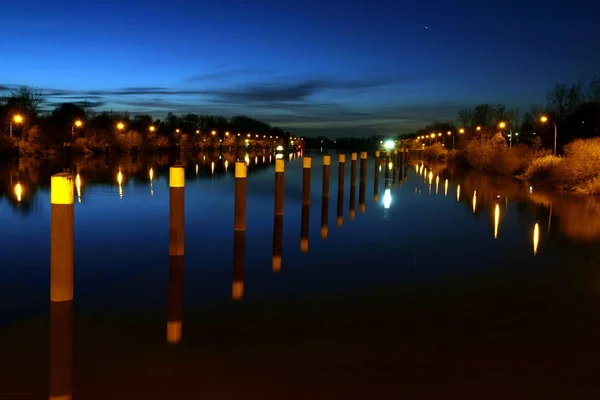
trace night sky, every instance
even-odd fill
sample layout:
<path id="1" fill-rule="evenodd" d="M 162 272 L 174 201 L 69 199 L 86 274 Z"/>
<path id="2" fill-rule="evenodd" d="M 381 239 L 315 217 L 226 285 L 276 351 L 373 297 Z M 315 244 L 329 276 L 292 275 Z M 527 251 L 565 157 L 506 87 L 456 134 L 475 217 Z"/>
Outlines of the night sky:
<path id="1" fill-rule="evenodd" d="M 455 119 L 457 110 L 483 102 L 502 103 L 525 110 L 532 104 L 545 104 L 546 91 L 556 83 L 572 83 L 600 72 L 600 1 L 379 1 L 375 0 L 169 1 L 158 0 L 62 1 L 35 0 L 3 2 L 0 17 L 0 86 L 27 85 L 45 89 L 48 108 L 64 101 L 89 101 L 96 111 L 107 110 L 147 113 L 163 118 L 167 112 L 251 116 L 302 134 L 334 136 L 408 133 L 436 119 Z"/>

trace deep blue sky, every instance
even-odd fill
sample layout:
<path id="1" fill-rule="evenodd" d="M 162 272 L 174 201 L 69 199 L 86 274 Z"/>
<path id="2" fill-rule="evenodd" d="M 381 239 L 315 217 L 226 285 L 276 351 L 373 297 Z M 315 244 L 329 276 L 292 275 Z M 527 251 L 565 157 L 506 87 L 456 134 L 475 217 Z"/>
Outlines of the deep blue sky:
<path id="1" fill-rule="evenodd" d="M 153 0 L 57 1 L 35 0 L 3 2 L 0 18 L 0 85 L 29 85 L 45 89 L 49 103 L 87 100 L 97 105 L 96 110 L 147 112 L 162 118 L 168 111 L 210 113 L 228 116 L 244 114 L 305 134 L 350 135 L 409 132 L 435 119 L 455 119 L 457 109 L 482 102 L 501 103 L 524 110 L 532 104 L 544 104 L 547 90 L 556 83 L 571 83 L 600 72 L 600 1 L 583 1 L 481 1 L 275 0 L 267 1 L 231 0 L 211 1 Z"/>

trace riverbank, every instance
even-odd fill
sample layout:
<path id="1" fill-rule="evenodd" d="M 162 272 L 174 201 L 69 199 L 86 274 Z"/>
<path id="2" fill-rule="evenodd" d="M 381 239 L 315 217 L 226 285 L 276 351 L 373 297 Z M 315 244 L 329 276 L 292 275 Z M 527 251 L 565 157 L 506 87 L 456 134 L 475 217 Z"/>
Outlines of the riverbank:
<path id="1" fill-rule="evenodd" d="M 489 173 L 511 177 L 533 184 L 547 186 L 559 190 L 597 196 L 600 195 L 600 138 L 586 139 L 577 139 L 564 146 L 563 155 L 559 156 L 552 155 L 550 150 L 541 148 L 541 143 L 535 141 L 529 146 L 523 144 L 507 147 L 504 139 L 500 134 L 486 140 L 474 140 L 467 142 L 463 148 L 456 150 L 448 150 L 438 144 L 426 147 L 423 152 L 423 158 L 430 160 L 443 161 L 458 166 L 471 168 Z"/>

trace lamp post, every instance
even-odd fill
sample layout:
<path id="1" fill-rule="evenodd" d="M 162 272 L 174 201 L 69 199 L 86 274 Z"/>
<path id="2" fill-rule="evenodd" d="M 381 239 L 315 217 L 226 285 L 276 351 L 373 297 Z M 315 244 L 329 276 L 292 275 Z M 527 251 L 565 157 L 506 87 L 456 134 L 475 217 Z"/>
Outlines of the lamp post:
<path id="1" fill-rule="evenodd" d="M 509 126 L 509 148 L 512 148 L 512 130 Z M 505 122 L 501 122 L 500 121 L 499 126 L 500 129 L 504 129 L 506 127 L 506 123 Z"/>
<path id="2" fill-rule="evenodd" d="M 557 142 L 557 125 L 553 120 L 554 130 L 554 156 L 556 156 Z M 543 115 L 540 119 L 541 122 L 544 123 L 548 122 L 548 117 L 544 116 Z"/>
<path id="3" fill-rule="evenodd" d="M 72 141 L 74 141 L 75 129 L 76 127 L 79 128 L 83 126 L 83 124 L 81 120 L 76 120 L 72 126 Z"/>
<path id="4" fill-rule="evenodd" d="M 17 114 L 16 113 L 10 123 L 10 135 L 12 138 L 13 123 L 20 123 L 23 121 L 23 117 L 21 115 Z"/>
<path id="5" fill-rule="evenodd" d="M 151 125 L 149 128 L 150 133 L 151 132 L 155 132 L 156 130 L 155 126 Z"/>

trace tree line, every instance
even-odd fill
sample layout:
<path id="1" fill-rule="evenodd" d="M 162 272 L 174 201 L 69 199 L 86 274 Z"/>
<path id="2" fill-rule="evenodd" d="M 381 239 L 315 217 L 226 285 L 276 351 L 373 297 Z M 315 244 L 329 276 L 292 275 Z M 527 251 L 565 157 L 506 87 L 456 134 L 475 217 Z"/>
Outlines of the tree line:
<path id="1" fill-rule="evenodd" d="M 459 110 L 456 121 L 436 121 L 415 132 L 411 137 L 427 136 L 434 132 L 446 134 L 449 130 L 455 135 L 461 128 L 465 130 L 463 135 L 457 135 L 463 139 L 477 138 L 481 135 L 490 136 L 501 131 L 507 137 L 510 131 L 514 134 L 513 143 L 521 142 L 528 144 L 538 136 L 545 147 L 552 148 L 554 139 L 554 123 L 557 127 L 559 147 L 577 138 L 589 138 L 597 136 L 600 132 L 600 75 L 596 75 L 588 80 L 580 80 L 573 85 L 557 84 L 548 91 L 545 107 L 534 105 L 528 110 L 522 113 L 519 108 L 508 108 L 503 104 L 480 104 L 472 108 Z M 546 116 L 547 120 L 544 124 L 541 120 L 541 116 Z M 501 121 L 505 123 L 505 129 L 500 128 Z"/>
<path id="2" fill-rule="evenodd" d="M 277 140 L 289 139 L 293 134 L 280 128 L 247 116 L 236 116 L 229 118 L 212 115 L 200 115 L 193 113 L 178 115 L 169 112 L 164 119 L 156 119 L 150 115 L 106 112 L 95 113 L 84 103 L 63 103 L 57 106 L 50 112 L 42 113 L 41 108 L 44 103 L 43 90 L 23 86 L 12 90 L 0 100 L 0 118 L 3 134 L 0 139 L 0 149 L 12 147 L 15 141 L 33 153 L 62 145 L 62 143 L 73 141 L 81 151 L 101 151 L 107 145 L 125 150 L 134 145 L 145 146 L 154 149 L 166 148 L 178 143 L 183 146 L 196 147 L 209 147 L 221 144 L 232 145 L 249 142 L 253 144 L 268 145 Z M 11 122 L 13 138 L 9 138 Z M 19 116 L 18 123 L 14 116 Z"/>

